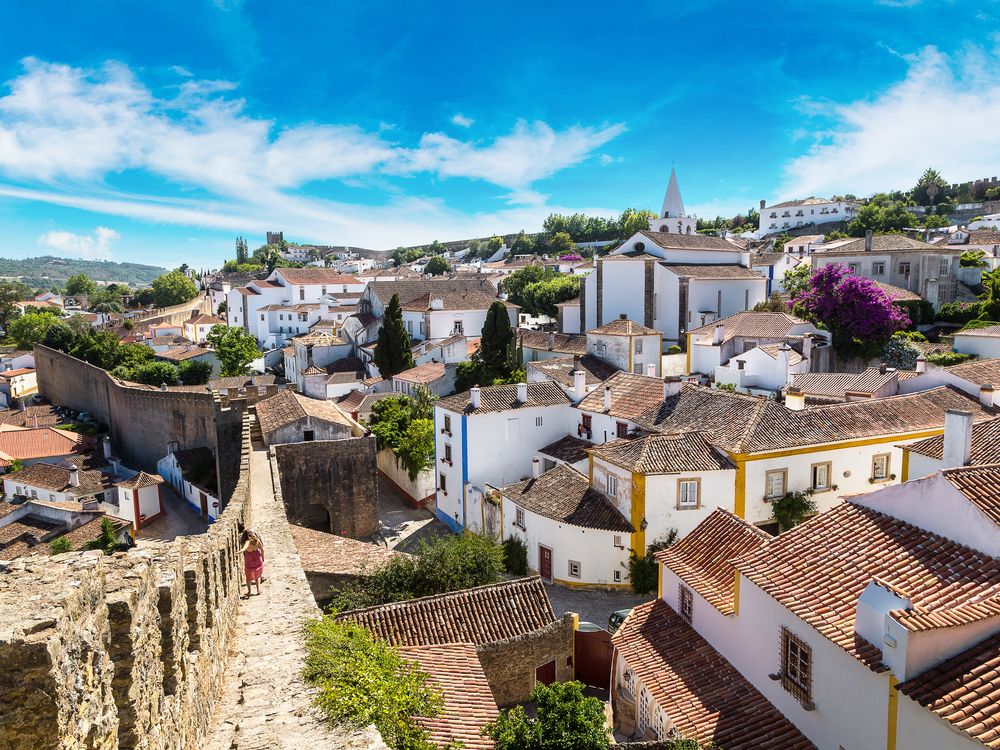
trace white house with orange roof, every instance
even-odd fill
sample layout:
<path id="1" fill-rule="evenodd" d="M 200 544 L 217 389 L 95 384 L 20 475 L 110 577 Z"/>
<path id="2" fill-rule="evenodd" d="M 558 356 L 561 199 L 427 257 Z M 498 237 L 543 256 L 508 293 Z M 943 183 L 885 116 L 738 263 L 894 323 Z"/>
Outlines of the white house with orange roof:
<path id="1" fill-rule="evenodd" d="M 661 359 L 662 347 L 661 336 L 659 332 L 629 319 L 623 313 L 619 318 L 588 331 L 586 335 L 587 353 L 598 358 L 620 370 L 653 376 L 659 376 L 661 371 Z"/>
<path id="2" fill-rule="evenodd" d="M 213 327 L 217 325 L 226 326 L 226 321 L 213 315 L 199 314 L 185 321 L 183 325 L 183 335 L 189 340 L 199 344 L 203 344 L 207 342 L 208 335 Z"/>

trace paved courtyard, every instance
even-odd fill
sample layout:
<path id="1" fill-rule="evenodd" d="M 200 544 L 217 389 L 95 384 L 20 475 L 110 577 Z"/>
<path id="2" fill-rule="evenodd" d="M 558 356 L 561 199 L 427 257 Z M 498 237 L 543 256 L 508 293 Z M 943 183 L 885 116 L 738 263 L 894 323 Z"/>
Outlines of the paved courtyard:
<path id="1" fill-rule="evenodd" d="M 203 533 L 207 529 L 208 523 L 185 502 L 166 481 L 162 486 L 164 499 L 164 516 L 144 526 L 136 535 L 137 546 L 141 547 L 144 540 L 159 541 L 170 541 L 180 536 L 185 536 Z"/>
<path id="2" fill-rule="evenodd" d="M 609 616 L 615 611 L 634 607 L 655 598 L 655 594 L 638 596 L 627 591 L 604 591 L 567 588 L 552 584 L 546 584 L 546 589 L 556 615 L 560 616 L 567 611 L 575 612 L 580 615 L 581 622 L 590 622 L 607 629 Z"/>
<path id="3" fill-rule="evenodd" d="M 427 540 L 450 533 L 446 526 L 436 518 L 432 506 L 425 508 L 414 508 L 392 483 L 379 476 L 378 481 L 378 492 L 379 533 L 389 548 L 410 552 L 416 551 L 421 540 Z"/>

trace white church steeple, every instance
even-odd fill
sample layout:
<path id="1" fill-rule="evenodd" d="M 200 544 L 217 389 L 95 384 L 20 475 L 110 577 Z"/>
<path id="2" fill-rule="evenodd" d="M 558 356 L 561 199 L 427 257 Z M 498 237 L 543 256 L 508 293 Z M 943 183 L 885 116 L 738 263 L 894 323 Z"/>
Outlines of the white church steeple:
<path id="1" fill-rule="evenodd" d="M 659 215 L 650 220 L 650 230 L 654 231 L 671 233 L 692 234 L 696 229 L 696 219 L 686 215 L 680 192 L 675 169 L 672 168 L 667 188 Z"/>

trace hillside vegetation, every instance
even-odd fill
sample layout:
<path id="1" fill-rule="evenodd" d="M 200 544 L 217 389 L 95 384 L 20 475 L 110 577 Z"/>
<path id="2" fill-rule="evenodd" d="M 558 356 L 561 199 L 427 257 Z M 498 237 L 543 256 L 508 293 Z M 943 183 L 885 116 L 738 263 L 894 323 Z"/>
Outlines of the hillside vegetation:
<path id="1" fill-rule="evenodd" d="M 0 258 L 0 277 L 17 278 L 34 287 L 45 288 L 56 284 L 61 285 L 75 274 L 82 273 L 97 282 L 115 282 L 126 283 L 132 286 L 139 286 L 148 284 L 155 278 L 166 272 L 164 268 L 141 264 L 54 257 L 46 255 L 33 258 L 21 259 Z"/>

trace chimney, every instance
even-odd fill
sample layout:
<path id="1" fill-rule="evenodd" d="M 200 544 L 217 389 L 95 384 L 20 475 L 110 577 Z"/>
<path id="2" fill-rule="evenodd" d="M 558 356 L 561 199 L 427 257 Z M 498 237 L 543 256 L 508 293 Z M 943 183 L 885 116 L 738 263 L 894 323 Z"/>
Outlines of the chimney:
<path id="1" fill-rule="evenodd" d="M 70 487 L 77 487 L 80 485 L 79 472 L 79 468 L 75 465 L 70 466 L 69 483 Z"/>
<path id="2" fill-rule="evenodd" d="M 536 456 L 532 460 L 532 477 L 536 479 L 540 477 L 541 472 L 540 465 L 540 459 Z"/>
<path id="3" fill-rule="evenodd" d="M 762 199 L 761 199 L 759 203 L 760 210 L 763 211 L 765 207 L 766 203 L 766 200 Z"/>
<path id="4" fill-rule="evenodd" d="M 106 435 L 102 440 L 102 444 L 103 456 L 106 460 L 111 458 L 112 453 L 111 448 L 111 444 L 110 437 Z"/>
<path id="5" fill-rule="evenodd" d="M 872 229 L 867 229 L 865 237 L 865 252 L 872 252 L 873 234 Z"/>
<path id="6" fill-rule="evenodd" d="M 983 384 L 980 389 L 980 401 L 983 406 L 990 407 L 994 406 L 994 387 L 990 384 Z"/>
<path id="7" fill-rule="evenodd" d="M 612 392 L 610 387 L 605 386 L 604 391 L 604 411 L 610 411 L 611 406 L 611 402 Z"/>
<path id="8" fill-rule="evenodd" d="M 586 373 L 578 367 L 573 371 L 573 389 L 575 398 L 579 400 L 583 398 L 586 394 Z"/>
<path id="9" fill-rule="evenodd" d="M 943 468 L 951 468 L 965 466 L 971 458 L 971 449 L 973 418 L 971 411 L 965 411 L 950 409 L 946 411 L 943 442 Z"/>
<path id="10" fill-rule="evenodd" d="M 629 318 L 628 317 L 627 313 L 620 313 L 619 315 L 619 319 L 622 320 L 626 320 Z"/>
<path id="11" fill-rule="evenodd" d="M 664 399 L 679 394 L 682 386 L 682 379 L 678 376 L 669 376 L 664 379 Z"/>
<path id="12" fill-rule="evenodd" d="M 811 356 L 811 351 L 813 343 L 812 334 L 807 334 L 803 337 L 802 344 L 802 355 L 805 360 L 810 360 Z"/>
<path id="13" fill-rule="evenodd" d="M 712 343 L 714 345 L 720 345 L 723 343 L 725 335 L 725 324 L 720 323 L 715 326 L 713 334 Z"/>
<path id="14" fill-rule="evenodd" d="M 161 391 L 167 391 L 168 387 L 166 383 L 164 382 L 162 382 L 160 388 Z"/>
<path id="15" fill-rule="evenodd" d="M 887 366 L 884 362 L 880 364 L 879 370 L 880 374 L 885 374 L 887 371 Z"/>
<path id="16" fill-rule="evenodd" d="M 656 377 L 656 367 L 655 363 L 648 363 L 646 366 L 646 375 L 649 377 Z"/>
<path id="17" fill-rule="evenodd" d="M 433 298 L 430 303 L 430 310 L 443 310 L 444 306 L 443 299 L 437 298 Z"/>
<path id="18" fill-rule="evenodd" d="M 551 351 L 554 349 L 555 341 L 555 332 L 549 331 L 547 335 L 547 342 L 548 350 Z"/>
<path id="19" fill-rule="evenodd" d="M 923 373 L 927 371 L 927 367 L 926 360 L 925 356 L 922 354 L 917 357 L 915 368 L 917 373 Z"/>
<path id="20" fill-rule="evenodd" d="M 516 397 L 518 403 L 523 404 L 528 400 L 527 387 L 527 383 L 521 382 L 516 384 Z"/>
<path id="21" fill-rule="evenodd" d="M 481 390 L 479 386 L 473 386 L 470 390 L 470 401 L 472 409 L 479 409 L 480 407 Z"/>
<path id="22" fill-rule="evenodd" d="M 785 396 L 785 405 L 788 409 L 797 411 L 805 409 L 805 397 L 801 389 L 791 386 L 786 389 Z"/>

